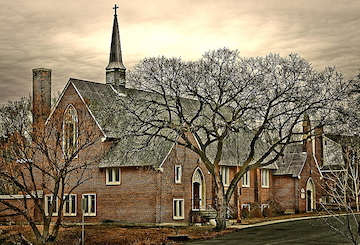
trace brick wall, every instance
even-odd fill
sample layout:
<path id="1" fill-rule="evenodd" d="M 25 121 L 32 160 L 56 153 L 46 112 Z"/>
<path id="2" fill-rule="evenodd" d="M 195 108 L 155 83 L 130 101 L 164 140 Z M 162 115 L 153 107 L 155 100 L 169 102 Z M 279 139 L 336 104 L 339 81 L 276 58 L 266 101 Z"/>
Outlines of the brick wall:
<path id="1" fill-rule="evenodd" d="M 294 209 L 298 211 L 297 204 L 298 201 L 295 196 L 296 193 L 295 186 L 296 179 L 289 175 L 283 175 L 281 176 L 273 176 L 273 182 L 272 191 L 274 199 L 279 202 L 280 206 L 280 210 L 283 212 L 287 209 Z"/>
<path id="2" fill-rule="evenodd" d="M 212 204 L 213 195 L 212 188 L 212 177 L 209 173 L 204 164 L 199 160 L 199 156 L 190 150 L 178 145 L 176 145 L 171 152 L 162 166 L 164 170 L 159 179 L 160 188 L 161 208 L 160 207 L 161 217 L 159 222 L 163 223 L 182 222 L 191 222 L 192 202 L 192 177 L 196 169 L 199 168 L 203 174 L 205 187 L 204 188 L 206 195 L 206 201 L 208 204 Z M 173 218 L 173 199 L 184 199 L 185 219 L 175 220 Z M 175 183 L 175 165 L 182 165 L 182 176 L 181 183 Z"/>

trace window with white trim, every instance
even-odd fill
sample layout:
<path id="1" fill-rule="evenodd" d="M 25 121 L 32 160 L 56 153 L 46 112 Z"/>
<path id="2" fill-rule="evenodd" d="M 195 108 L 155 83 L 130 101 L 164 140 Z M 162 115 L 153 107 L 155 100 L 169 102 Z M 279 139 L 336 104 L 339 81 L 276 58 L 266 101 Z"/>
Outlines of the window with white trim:
<path id="1" fill-rule="evenodd" d="M 84 198 L 84 215 L 87 216 L 96 216 L 96 194 L 84 194 L 83 193 L 82 198 Z"/>
<path id="2" fill-rule="evenodd" d="M 176 220 L 180 219 L 184 219 L 184 199 L 173 199 L 173 219 Z"/>
<path id="3" fill-rule="evenodd" d="M 76 216 L 77 195 L 75 194 L 69 194 L 67 199 L 67 195 L 64 196 L 64 205 L 63 210 L 64 216 Z"/>
<path id="4" fill-rule="evenodd" d="M 242 187 L 250 187 L 250 171 L 247 171 L 242 177 L 241 183 L 242 181 Z"/>
<path id="5" fill-rule="evenodd" d="M 106 171 L 106 185 L 119 185 L 121 181 L 121 173 L 120 168 L 107 168 Z"/>
<path id="6" fill-rule="evenodd" d="M 224 186 L 229 186 L 229 167 L 223 166 L 221 166 L 220 169 L 220 173 L 222 182 Z"/>
<path id="7" fill-rule="evenodd" d="M 45 195 L 45 214 L 48 215 L 49 215 L 50 211 L 51 205 L 53 202 L 55 198 L 54 197 L 52 194 L 48 194 L 50 195 Z M 58 214 L 58 201 L 56 197 L 56 201 L 55 206 L 53 210 L 52 216 L 57 216 Z"/>
<path id="8" fill-rule="evenodd" d="M 264 188 L 269 188 L 269 170 L 267 169 L 261 169 L 261 186 Z"/>
<path id="9" fill-rule="evenodd" d="M 175 183 L 181 183 L 182 171 L 182 166 L 180 165 L 175 165 Z"/>

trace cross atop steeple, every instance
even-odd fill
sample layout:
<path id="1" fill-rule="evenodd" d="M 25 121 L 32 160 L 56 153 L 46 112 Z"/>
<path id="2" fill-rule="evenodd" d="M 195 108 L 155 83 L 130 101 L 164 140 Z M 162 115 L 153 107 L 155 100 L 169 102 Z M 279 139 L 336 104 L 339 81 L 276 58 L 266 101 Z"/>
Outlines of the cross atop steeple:
<path id="1" fill-rule="evenodd" d="M 119 87 L 125 87 L 125 73 L 126 69 L 123 63 L 122 58 L 121 50 L 120 37 L 117 16 L 117 9 L 119 8 L 116 4 L 113 8 L 115 11 L 113 26 L 113 30 L 112 34 L 111 43 L 109 62 L 109 63 L 106 68 L 106 83 L 109 84 L 113 85 L 118 88 Z"/>
<path id="2" fill-rule="evenodd" d="M 119 8 L 116 3 L 115 6 L 113 8 L 115 11 L 115 16 L 117 16 L 117 9 Z"/>

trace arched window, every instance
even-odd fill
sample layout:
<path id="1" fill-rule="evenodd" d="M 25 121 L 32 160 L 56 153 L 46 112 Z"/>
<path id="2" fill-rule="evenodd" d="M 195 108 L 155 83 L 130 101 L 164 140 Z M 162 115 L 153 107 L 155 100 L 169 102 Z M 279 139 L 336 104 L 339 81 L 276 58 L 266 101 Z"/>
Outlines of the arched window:
<path id="1" fill-rule="evenodd" d="M 68 158 L 72 156 L 73 153 L 77 151 L 77 146 L 78 126 L 78 122 L 77 113 L 73 105 L 69 104 L 65 111 L 63 119 L 63 148 L 64 158 Z"/>

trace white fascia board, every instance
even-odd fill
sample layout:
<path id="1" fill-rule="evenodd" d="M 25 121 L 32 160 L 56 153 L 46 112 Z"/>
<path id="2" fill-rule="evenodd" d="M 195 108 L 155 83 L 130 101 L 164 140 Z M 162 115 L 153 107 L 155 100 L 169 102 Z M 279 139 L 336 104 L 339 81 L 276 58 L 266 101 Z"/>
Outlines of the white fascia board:
<path id="1" fill-rule="evenodd" d="M 173 143 L 173 144 L 170 149 L 168 153 L 167 154 L 158 168 L 161 169 L 159 168 L 163 168 L 163 165 L 169 156 L 171 152 L 176 144 L 177 143 Z M 179 135 L 176 140 L 177 142 L 179 138 Z"/>
<path id="2" fill-rule="evenodd" d="M 302 172 L 305 164 L 308 157 L 308 154 L 305 159 L 299 172 L 297 177 L 300 179 L 301 172 Z"/>
<path id="3" fill-rule="evenodd" d="M 56 104 L 52 110 L 48 118 L 45 123 L 45 125 L 47 125 L 50 119 L 55 111 L 59 104 L 62 99 L 63 96 L 69 85 L 71 81 L 71 78 L 70 78 L 62 91 L 62 92 L 59 97 L 59 98 L 56 103 Z"/>

